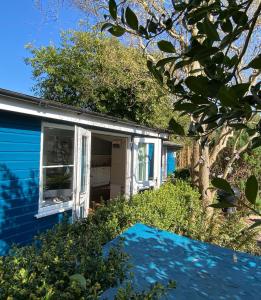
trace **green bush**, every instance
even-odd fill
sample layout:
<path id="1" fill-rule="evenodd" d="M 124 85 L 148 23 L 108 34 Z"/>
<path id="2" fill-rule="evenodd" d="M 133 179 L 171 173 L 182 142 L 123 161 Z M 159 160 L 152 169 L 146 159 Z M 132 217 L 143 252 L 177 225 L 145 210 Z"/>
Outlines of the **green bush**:
<path id="1" fill-rule="evenodd" d="M 261 251 L 256 244 L 256 230 L 242 232 L 247 226 L 243 221 L 242 217 L 239 212 L 227 218 L 215 210 L 211 218 L 207 217 L 201 206 L 201 201 L 198 192 L 187 183 L 183 181 L 176 181 L 176 184 L 167 183 L 157 190 L 146 191 L 134 196 L 131 200 L 117 199 L 98 209 L 85 220 L 70 225 L 66 221 L 38 237 L 33 244 L 25 247 L 13 248 L 9 256 L 0 257 L 0 299 L 70 299 L 98 299 L 102 292 L 111 287 L 115 286 L 124 279 L 129 271 L 128 258 L 121 250 L 120 246 L 111 250 L 108 256 L 104 257 L 102 250 L 103 245 L 129 227 L 138 222 L 188 236 L 192 238 L 260 255 Z M 116 299 L 155 299 L 169 287 L 173 288 L 173 284 L 165 287 L 155 284 L 150 290 L 136 293 L 127 285 L 126 289 L 120 289 Z"/>
<path id="2" fill-rule="evenodd" d="M 0 299 L 97 299 L 100 294 L 108 288 L 115 285 L 120 281 L 124 279 L 127 268 L 126 261 L 127 257 L 118 249 L 112 249 L 107 258 L 102 255 L 102 242 L 106 242 L 100 236 L 100 228 L 90 225 L 89 220 L 71 225 L 64 223 L 37 238 L 37 242 L 29 246 L 18 248 L 13 248 L 9 256 L 2 257 L 0 261 Z"/>
<path id="3" fill-rule="evenodd" d="M 163 185 L 160 189 L 154 190 L 149 190 L 134 196 L 129 202 L 123 199 L 116 199 L 112 201 L 106 206 L 102 207 L 91 217 L 94 224 L 99 224 L 103 223 L 103 235 L 112 238 L 119 234 L 124 230 L 138 222 L 161 229 L 184 235 L 199 240 L 216 244 L 221 246 L 251 253 L 261 255 L 261 250 L 256 243 L 257 230 L 244 231 L 248 225 L 244 221 L 244 216 L 239 212 L 225 218 L 220 211 L 215 211 L 210 219 L 202 208 L 202 207 L 199 193 L 186 182 L 178 180 L 173 184 L 169 182 Z"/>

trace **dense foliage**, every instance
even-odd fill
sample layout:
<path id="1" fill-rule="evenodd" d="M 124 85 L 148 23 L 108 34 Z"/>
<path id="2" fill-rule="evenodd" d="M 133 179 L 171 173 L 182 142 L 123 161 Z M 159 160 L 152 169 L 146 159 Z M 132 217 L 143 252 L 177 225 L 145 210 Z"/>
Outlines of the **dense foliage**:
<path id="1" fill-rule="evenodd" d="M 25 61 L 31 65 L 36 83 L 34 90 L 37 94 L 47 99 L 58 101 L 63 103 L 85 108 L 94 111 L 108 114 L 118 117 L 129 119 L 137 122 L 155 127 L 167 127 L 170 119 L 173 115 L 172 106 L 172 100 L 169 94 L 166 94 L 164 90 L 149 72 L 146 65 L 146 60 L 138 49 L 127 47 L 118 42 L 115 38 L 106 38 L 103 34 L 70 31 L 62 34 L 60 47 L 50 46 L 38 48 L 29 46 L 32 56 Z"/>
<path id="2" fill-rule="evenodd" d="M 185 182 L 177 181 L 175 185 L 168 183 L 164 185 L 159 189 L 138 194 L 130 202 L 123 199 L 117 199 L 98 209 L 85 220 L 70 225 L 65 222 L 37 238 L 32 245 L 20 248 L 14 248 L 8 257 L 0 257 L 0 299 L 98 299 L 102 292 L 111 286 L 115 286 L 127 277 L 129 268 L 126 255 L 118 248 L 112 249 L 108 256 L 104 257 L 102 251 L 102 245 L 113 238 L 132 225 L 138 222 L 142 222 L 148 225 L 153 226 L 219 245 L 249 252 L 260 255 L 260 248 L 257 248 L 255 238 L 256 233 L 254 229 L 240 236 L 239 231 L 246 227 L 238 214 L 224 219 L 223 215 L 215 214 L 211 220 L 205 219 L 205 213 L 202 208 L 198 192 Z M 156 284 L 150 290 L 135 294 L 130 282 L 124 290 L 120 289 L 116 299 L 156 299 L 165 292 L 167 288 L 174 288 L 173 281 L 166 287 Z"/>
<path id="3" fill-rule="evenodd" d="M 198 154 L 193 156 L 192 165 L 192 179 L 199 187 L 203 201 L 206 207 L 210 205 L 217 208 L 229 206 L 225 198 L 220 204 L 211 204 L 214 194 L 210 190 L 210 146 L 212 141 L 211 134 L 219 129 L 228 137 L 233 131 L 245 129 L 248 134 L 248 141 L 247 146 L 251 145 L 253 149 L 261 146 L 261 119 L 252 129 L 251 121 L 261 110 L 261 81 L 258 82 L 261 68 L 261 55 L 260 50 L 254 38 L 260 22 L 261 2 L 249 0 L 245 1 L 237 0 L 223 2 L 219 0 L 167 1 L 163 5 L 168 10 L 158 9 L 162 4 L 154 2 L 145 9 L 145 16 L 140 14 L 137 6 L 128 1 L 119 2 L 114 0 L 109 0 L 102 30 L 106 30 L 113 35 L 119 37 L 125 34 L 137 36 L 147 45 L 156 43 L 158 48 L 164 54 L 164 58 L 153 60 L 148 58 L 147 65 L 153 76 L 175 96 L 177 100 L 174 104 L 174 109 L 181 112 L 181 116 L 188 113 L 191 117 L 191 124 L 187 134 L 194 138 L 193 153 Z M 258 182 L 255 175 L 251 175 L 246 182 L 245 197 L 251 205 L 256 205 L 258 197 Z M 213 187 L 234 196 L 234 192 L 225 176 L 221 178 L 215 178 L 211 181 Z M 173 118 L 170 123 L 171 128 L 179 135 L 186 134 L 185 129 Z M 222 147 L 222 137 L 214 152 L 218 153 Z M 261 221 L 257 221 L 254 226 L 261 226 Z M 258 211 L 252 210 L 258 215 Z"/>
<path id="4" fill-rule="evenodd" d="M 159 189 L 152 191 L 148 191 L 134 196 L 131 202 L 122 201 L 116 200 L 111 202 L 109 206 L 106 206 L 98 210 L 92 218 L 93 222 L 97 224 L 105 221 L 104 231 L 104 235 L 113 237 L 130 226 L 138 222 L 187 236 L 196 239 L 217 244 L 224 247 L 229 247 L 238 250 L 246 251 L 252 253 L 261 254 L 261 249 L 256 246 L 256 230 L 251 230 L 242 235 L 242 230 L 246 229 L 248 225 L 244 221 L 240 212 L 226 218 L 221 214 L 216 211 L 210 220 L 201 204 L 200 194 L 187 183 L 183 181 L 176 180 L 174 185 L 170 182 L 164 185 Z"/>

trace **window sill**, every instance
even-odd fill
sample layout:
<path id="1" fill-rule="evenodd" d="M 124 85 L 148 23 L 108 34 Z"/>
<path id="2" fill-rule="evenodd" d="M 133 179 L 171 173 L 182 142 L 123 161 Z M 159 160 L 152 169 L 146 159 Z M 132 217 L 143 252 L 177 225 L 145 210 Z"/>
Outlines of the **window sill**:
<path id="1" fill-rule="evenodd" d="M 40 218 L 46 217 L 52 215 L 65 212 L 66 211 L 71 210 L 73 205 L 73 201 L 71 201 L 57 205 L 52 205 L 40 208 L 38 212 L 39 213 L 35 215 L 35 218 L 39 219 Z"/>

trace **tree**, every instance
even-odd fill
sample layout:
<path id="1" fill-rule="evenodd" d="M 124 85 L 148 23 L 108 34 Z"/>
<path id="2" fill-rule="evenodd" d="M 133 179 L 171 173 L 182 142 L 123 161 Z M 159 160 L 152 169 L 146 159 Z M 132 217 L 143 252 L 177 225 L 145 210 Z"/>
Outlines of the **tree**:
<path id="1" fill-rule="evenodd" d="M 38 48 L 29 46 L 32 56 L 25 61 L 31 65 L 36 83 L 33 90 L 39 95 L 48 99 L 86 108 L 93 111 L 109 114 L 114 116 L 132 120 L 137 122 L 155 127 L 159 127 L 166 128 L 173 114 L 172 107 L 172 96 L 164 91 L 153 76 L 149 72 L 146 65 L 146 60 L 138 49 L 124 46 L 114 38 L 108 38 L 101 34 L 70 31 L 61 35 L 61 47 L 50 46 Z"/>
<path id="2" fill-rule="evenodd" d="M 148 0 L 124 1 L 117 3 L 113 1 L 103 1 L 73 0 L 74 4 L 89 14 L 96 17 L 98 23 L 103 23 L 102 30 L 108 30 L 112 35 L 126 37 L 131 43 L 135 42 L 147 53 L 148 65 L 151 72 L 160 83 L 167 87 L 177 100 L 174 106 L 175 111 L 179 111 L 183 114 L 191 114 L 191 123 L 189 134 L 193 139 L 192 164 L 192 180 L 199 188 L 206 206 L 210 204 L 213 194 L 209 191 L 211 169 L 219 155 L 223 152 L 231 138 L 239 135 L 237 130 L 246 131 L 249 136 L 244 147 L 237 150 L 241 153 L 253 144 L 257 145 L 261 144 L 260 135 L 260 122 L 251 128 L 248 123 L 261 108 L 260 93 L 260 83 L 256 83 L 260 74 L 260 63 L 259 46 L 254 42 L 260 25 L 260 3 L 256 1 L 216 1 L 197 0 L 176 2 L 172 1 Z M 159 59 L 153 55 L 156 45 L 165 55 L 164 59 Z M 179 134 L 183 132 L 176 120 L 172 120 L 171 124 L 174 131 Z M 235 161 L 235 156 L 231 161 L 228 170 Z M 223 174 L 224 180 L 228 175 L 227 171 Z"/>

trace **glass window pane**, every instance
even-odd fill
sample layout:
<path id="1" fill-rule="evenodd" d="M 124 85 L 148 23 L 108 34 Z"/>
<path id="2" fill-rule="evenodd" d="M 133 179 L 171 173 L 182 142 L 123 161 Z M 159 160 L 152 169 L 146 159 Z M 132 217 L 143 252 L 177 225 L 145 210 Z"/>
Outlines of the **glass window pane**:
<path id="1" fill-rule="evenodd" d="M 153 180 L 154 176 L 154 145 L 153 143 L 149 143 L 148 146 L 148 176 L 149 180 Z"/>
<path id="2" fill-rule="evenodd" d="M 74 145 L 74 131 L 70 130 L 50 127 L 45 127 L 44 130 L 43 153 L 43 166 L 62 165 L 73 165 Z"/>
<path id="3" fill-rule="evenodd" d="M 81 193 L 86 192 L 87 174 L 87 138 L 86 136 L 82 136 L 82 141 L 81 158 Z"/>
<path id="4" fill-rule="evenodd" d="M 58 204 L 64 202 L 72 200 L 73 192 L 73 167 L 60 167 L 56 168 L 43 168 L 43 201 L 42 206 L 46 206 L 54 204 Z"/>
<path id="5" fill-rule="evenodd" d="M 143 181 L 146 180 L 146 144 L 142 143 L 139 143 L 138 148 L 138 179 L 139 181 Z"/>

